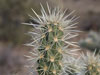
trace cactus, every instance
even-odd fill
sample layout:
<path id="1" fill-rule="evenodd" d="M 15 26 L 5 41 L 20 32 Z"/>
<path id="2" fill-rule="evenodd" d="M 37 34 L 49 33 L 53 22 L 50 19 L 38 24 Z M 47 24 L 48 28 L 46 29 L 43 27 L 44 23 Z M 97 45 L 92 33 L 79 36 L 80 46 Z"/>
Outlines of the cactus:
<path id="1" fill-rule="evenodd" d="M 35 20 L 38 24 L 29 23 L 28 25 L 32 25 L 34 27 L 32 32 L 30 32 L 28 33 L 32 35 L 32 38 L 34 41 L 28 44 L 26 44 L 26 45 L 34 47 L 34 51 L 30 53 L 35 57 L 30 56 L 26 56 L 35 63 L 37 63 L 37 65 L 35 69 L 38 73 L 40 75 L 60 75 L 64 72 L 65 72 L 64 68 L 65 69 L 64 65 L 66 58 L 70 57 L 73 53 L 74 54 L 73 52 L 77 50 L 75 49 L 69 48 L 70 44 L 72 46 L 77 46 L 76 43 L 77 42 L 71 42 L 70 39 L 76 37 L 77 35 L 77 30 L 72 30 L 77 27 L 75 25 L 78 23 L 72 23 L 76 20 L 76 16 L 70 17 L 69 17 L 73 12 L 69 13 L 71 14 L 65 15 L 65 14 L 67 10 L 62 11 L 62 9 L 58 8 L 54 8 L 54 10 L 51 10 L 51 9 L 48 4 L 47 2 L 47 5 L 48 13 L 47 13 L 42 5 L 43 4 L 40 4 L 42 9 L 41 11 L 42 15 L 43 16 L 39 16 L 32 8 L 32 10 L 36 16 L 38 18 L 36 19 L 29 15 L 31 18 Z M 31 68 L 33 65 L 35 66 L 34 64 L 32 64 Z"/>
<path id="2" fill-rule="evenodd" d="M 79 45 L 84 48 L 88 49 L 93 52 L 94 52 L 95 48 L 96 49 L 96 53 L 98 53 L 100 49 L 100 40 L 99 36 L 100 38 L 100 33 L 98 32 L 99 33 L 92 31 L 91 31 L 85 39 L 79 41 Z"/>
<path id="3" fill-rule="evenodd" d="M 83 60 L 84 64 L 84 68 L 85 67 L 83 71 L 85 71 L 82 73 L 86 73 L 83 75 L 100 75 L 100 55 L 96 55 L 96 49 L 94 53 L 91 53 L 87 52 L 87 54 L 82 56 L 82 57 L 84 61 Z"/>

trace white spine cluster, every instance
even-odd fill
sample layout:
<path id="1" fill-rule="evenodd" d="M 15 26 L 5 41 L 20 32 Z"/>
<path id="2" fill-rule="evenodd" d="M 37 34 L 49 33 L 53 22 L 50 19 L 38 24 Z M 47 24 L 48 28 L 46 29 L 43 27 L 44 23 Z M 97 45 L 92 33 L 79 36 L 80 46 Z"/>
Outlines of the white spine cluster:
<path id="1" fill-rule="evenodd" d="M 33 55 L 31 56 L 27 56 L 32 63 L 33 63 L 31 67 L 33 67 L 36 62 L 37 64 L 38 59 L 42 59 L 43 58 L 51 62 L 48 66 L 44 64 L 47 62 L 42 62 L 43 66 L 41 66 L 41 69 L 37 69 L 37 68 L 36 66 L 35 71 L 39 71 L 42 72 L 38 75 L 48 75 L 48 70 L 50 66 L 51 68 L 52 63 L 53 63 L 53 70 L 52 71 L 53 75 L 62 75 L 62 74 L 67 72 L 66 70 L 68 70 L 69 72 L 69 69 L 67 69 L 71 67 L 66 68 L 66 64 L 70 64 L 75 62 L 78 62 L 78 60 L 75 61 L 75 58 L 68 60 L 66 59 L 73 58 L 70 56 L 76 53 L 73 53 L 79 49 L 73 49 L 68 47 L 71 46 L 77 46 L 75 42 L 70 41 L 70 39 L 71 39 L 77 36 L 78 34 L 77 35 L 78 30 L 75 30 L 76 26 L 77 23 L 72 23 L 77 19 L 76 16 L 74 16 L 71 18 L 70 19 L 68 18 L 72 16 L 70 15 L 75 11 L 73 11 L 69 14 L 67 15 L 65 14 L 67 10 L 61 11 L 63 10 L 59 8 L 55 8 L 52 10 L 49 6 L 47 2 L 47 8 L 48 12 L 45 11 L 44 7 L 40 3 L 42 9 L 41 12 L 42 15 L 41 16 L 39 15 L 32 9 L 33 13 L 35 14 L 37 18 L 33 18 L 30 14 L 31 19 L 35 20 L 38 24 L 28 23 L 23 23 L 27 25 L 32 25 L 34 29 L 32 29 L 34 30 L 28 33 L 32 36 L 33 42 L 27 44 L 25 45 L 34 47 L 33 52 L 29 52 Z M 47 33 L 51 33 L 53 30 L 53 28 L 48 25 L 52 24 L 58 27 L 59 30 L 63 32 L 63 36 L 59 39 L 59 37 L 58 36 L 54 36 L 53 39 L 54 40 L 52 44 L 53 45 L 45 44 L 44 43 L 44 47 L 45 49 L 41 51 L 38 50 L 43 48 L 40 48 L 41 45 L 43 41 L 41 39 L 45 37 Z M 50 51 L 55 43 L 57 43 L 57 46 L 58 44 L 60 48 L 56 49 L 58 50 L 58 53 L 53 56 L 49 54 L 48 58 L 44 58 L 44 54 L 47 52 L 50 53 Z M 53 62 L 58 62 L 61 67 L 61 71 L 57 73 L 55 66 L 56 64 L 54 63 Z M 57 60 L 58 54 L 62 54 L 63 57 L 61 61 L 59 61 Z M 79 70 L 78 68 L 80 68 L 78 64 L 74 64 L 75 68 L 77 68 L 77 70 Z M 60 43 L 58 42 L 61 41 L 65 44 L 62 47 Z M 46 30 L 44 33 L 43 28 L 47 29 Z M 58 32 L 55 34 L 59 34 Z M 55 33 L 57 30 L 56 28 Z"/>
<path id="2" fill-rule="evenodd" d="M 84 63 L 84 69 L 82 73 L 80 74 L 85 75 L 100 75 L 100 55 L 96 55 L 95 51 L 94 53 L 87 52 L 86 55 L 82 54 L 82 58 Z"/>

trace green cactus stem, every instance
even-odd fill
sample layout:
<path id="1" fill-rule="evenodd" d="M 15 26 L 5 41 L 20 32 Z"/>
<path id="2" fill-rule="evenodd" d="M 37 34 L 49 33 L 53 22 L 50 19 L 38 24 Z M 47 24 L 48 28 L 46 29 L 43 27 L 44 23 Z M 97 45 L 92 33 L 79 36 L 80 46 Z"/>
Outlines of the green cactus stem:
<path id="1" fill-rule="evenodd" d="M 58 74 L 61 70 L 61 66 L 59 62 L 62 61 L 62 56 L 63 58 L 62 53 L 61 47 L 63 47 L 64 46 L 62 41 L 61 40 L 63 35 L 63 31 L 60 30 L 61 27 L 60 27 L 59 23 L 51 23 L 53 22 L 49 23 L 42 28 L 43 33 L 47 32 L 48 33 L 44 34 L 44 37 L 40 39 L 41 44 L 39 48 L 40 49 L 38 49 L 42 56 L 43 54 L 43 57 L 39 58 L 37 62 L 38 62 L 39 65 L 37 69 L 40 75 L 41 75 L 42 72 L 45 72 L 46 75 L 48 74 L 49 75 L 58 75 Z"/>

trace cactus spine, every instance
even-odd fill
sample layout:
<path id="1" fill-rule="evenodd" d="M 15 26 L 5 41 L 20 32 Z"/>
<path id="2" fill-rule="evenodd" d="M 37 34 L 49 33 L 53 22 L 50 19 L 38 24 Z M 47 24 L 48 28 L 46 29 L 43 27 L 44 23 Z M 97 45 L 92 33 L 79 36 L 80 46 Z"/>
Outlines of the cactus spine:
<path id="1" fill-rule="evenodd" d="M 36 69 L 36 71 L 37 71 L 39 75 L 61 75 L 64 70 L 64 65 L 63 65 L 65 62 L 66 57 L 70 56 L 68 55 L 71 55 L 72 51 L 75 51 L 73 50 L 71 51 L 68 47 L 69 45 L 76 46 L 74 43 L 76 42 L 72 42 L 68 41 L 70 39 L 78 35 L 74 33 L 78 32 L 75 30 L 71 30 L 74 28 L 75 28 L 76 23 L 72 24 L 75 19 L 76 19 L 75 16 L 70 19 L 68 19 L 69 17 L 73 12 L 67 15 L 65 15 L 66 11 L 67 10 L 63 11 L 61 10 L 63 9 L 56 8 L 53 10 L 52 11 L 47 2 L 48 14 L 45 10 L 41 4 L 42 10 L 41 9 L 42 16 L 39 16 L 32 8 L 32 10 L 38 19 L 35 19 L 35 21 L 40 24 L 35 24 L 31 23 L 28 25 L 32 25 L 34 27 L 33 32 L 28 32 L 31 33 L 34 40 L 32 43 L 26 45 L 30 46 L 34 46 L 35 48 L 33 53 L 31 54 L 38 56 L 35 58 L 36 57 L 31 58 L 30 56 L 30 60 L 31 59 L 34 61 L 33 59 L 35 59 L 38 65 Z M 34 19 L 32 16 L 30 17 L 33 19 Z"/>
<path id="2" fill-rule="evenodd" d="M 84 64 L 84 69 L 86 70 L 82 70 L 86 72 L 82 72 L 86 74 L 83 75 L 100 75 L 100 55 L 96 55 L 96 51 L 93 52 L 95 53 L 91 53 L 87 52 L 87 54 L 82 56 Z M 82 74 L 83 73 L 81 73 L 81 74 Z"/>

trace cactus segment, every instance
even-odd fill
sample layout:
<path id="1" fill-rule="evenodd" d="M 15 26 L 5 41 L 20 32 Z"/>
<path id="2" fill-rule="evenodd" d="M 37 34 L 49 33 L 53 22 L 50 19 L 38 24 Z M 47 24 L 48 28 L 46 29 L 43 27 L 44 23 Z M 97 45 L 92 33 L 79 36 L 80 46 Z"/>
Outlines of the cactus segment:
<path id="1" fill-rule="evenodd" d="M 96 55 L 96 50 L 94 53 L 89 53 L 88 51 L 86 55 L 83 55 L 84 63 L 84 68 L 85 66 L 84 70 L 85 68 L 85 73 L 84 71 L 85 75 L 100 75 L 100 55 Z"/>
<path id="2" fill-rule="evenodd" d="M 75 16 L 69 19 L 69 15 L 70 17 L 73 12 L 71 12 L 71 13 L 67 15 L 65 14 L 67 10 L 63 11 L 63 10 L 59 8 L 54 8 L 52 11 L 48 4 L 47 2 L 47 6 L 48 12 L 45 11 L 44 7 L 40 3 L 42 9 L 41 12 L 42 16 L 38 15 L 32 8 L 33 13 L 36 15 L 37 19 L 34 20 L 39 23 L 38 24 L 34 24 L 32 23 L 28 25 L 32 25 L 34 27 L 32 33 L 31 31 L 32 35 L 32 39 L 34 39 L 34 41 L 29 44 L 26 45 L 31 46 L 35 47 L 34 48 L 34 51 L 33 56 L 34 54 L 36 55 L 37 53 L 37 57 L 32 57 L 36 60 L 32 60 L 37 62 L 36 63 L 39 65 L 34 69 L 38 72 L 39 75 L 61 75 L 64 70 L 64 64 L 66 57 L 67 57 L 73 53 L 75 51 L 73 50 L 72 52 L 70 48 L 67 48 L 71 45 L 72 46 L 78 46 L 74 44 L 77 42 L 71 42 L 68 40 L 77 36 L 77 30 L 74 30 L 76 23 L 73 24 L 73 23 L 76 19 Z M 35 19 L 31 16 L 33 20 Z"/>

